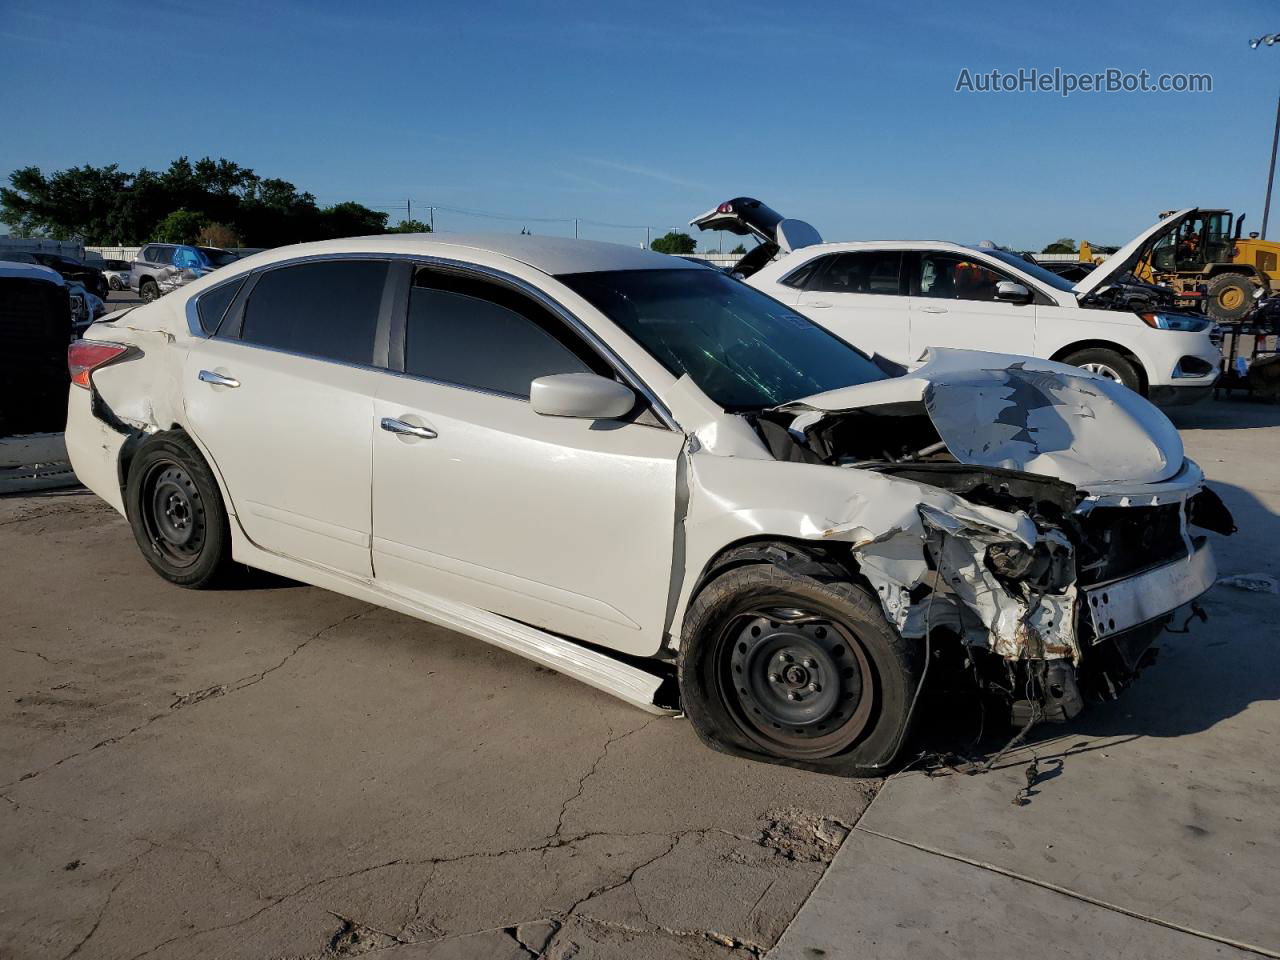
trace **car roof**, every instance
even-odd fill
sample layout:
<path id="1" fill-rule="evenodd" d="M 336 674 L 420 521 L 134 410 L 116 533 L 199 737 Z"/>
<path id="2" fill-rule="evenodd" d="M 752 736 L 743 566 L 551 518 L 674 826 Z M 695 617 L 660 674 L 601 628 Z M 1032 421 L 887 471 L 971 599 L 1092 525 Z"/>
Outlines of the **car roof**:
<path id="1" fill-rule="evenodd" d="M 964 253 L 983 253 L 988 252 L 981 248 L 950 241 L 930 240 L 905 241 L 900 240 L 892 241 L 872 241 L 828 242 L 799 248 L 790 256 L 797 256 L 816 253 L 851 252 L 863 250 L 911 250 L 926 249 L 943 250 Z"/>
<path id="2" fill-rule="evenodd" d="M 237 266 L 261 266 L 298 257 L 347 253 L 417 255 L 465 259 L 467 251 L 477 251 L 510 258 L 549 275 L 619 270 L 670 269 L 698 270 L 701 266 L 676 257 L 621 244 L 566 238 L 508 234 L 423 233 L 419 234 L 389 234 L 324 241 L 271 249 L 238 262 Z"/>

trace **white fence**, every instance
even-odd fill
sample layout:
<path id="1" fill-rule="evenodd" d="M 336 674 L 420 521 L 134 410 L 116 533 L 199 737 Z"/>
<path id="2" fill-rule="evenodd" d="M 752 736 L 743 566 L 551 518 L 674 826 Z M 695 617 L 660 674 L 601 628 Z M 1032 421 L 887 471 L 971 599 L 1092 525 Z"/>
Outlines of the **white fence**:
<path id="1" fill-rule="evenodd" d="M 85 246 L 86 255 L 93 259 L 110 259 L 128 261 L 134 259 L 142 246 Z M 94 254 L 98 256 L 89 256 Z"/>

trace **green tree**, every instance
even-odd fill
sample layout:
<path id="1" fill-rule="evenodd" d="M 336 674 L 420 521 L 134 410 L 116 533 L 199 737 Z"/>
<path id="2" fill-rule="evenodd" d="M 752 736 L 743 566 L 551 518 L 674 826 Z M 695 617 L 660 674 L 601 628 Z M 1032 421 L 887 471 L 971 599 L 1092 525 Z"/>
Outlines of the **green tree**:
<path id="1" fill-rule="evenodd" d="M 413 219 L 399 221 L 395 226 L 390 228 L 389 233 L 426 233 L 431 232 L 431 227 L 427 224 L 421 221 Z"/>
<path id="2" fill-rule="evenodd" d="M 1061 238 L 1046 246 L 1041 252 L 1046 253 L 1063 254 L 1076 253 L 1078 249 L 1075 241 L 1071 238 Z"/>
<path id="3" fill-rule="evenodd" d="M 24 167 L 10 174 L 7 186 L 0 186 L 0 220 L 20 233 L 66 239 L 77 237 L 89 244 L 140 244 L 154 239 L 162 221 L 177 211 L 186 211 L 205 223 L 223 224 L 248 246 L 266 247 L 332 237 L 385 232 L 387 216 L 357 204 L 346 203 L 320 210 L 313 196 L 284 179 L 264 178 L 230 160 L 205 157 L 194 162 L 182 155 L 160 171 L 144 168 L 132 173 L 113 165 L 75 167 L 45 175 L 37 166 Z"/>
<path id="4" fill-rule="evenodd" d="M 199 245 L 223 248 L 233 248 L 241 246 L 240 238 L 229 225 L 215 222 L 209 222 L 202 227 L 195 240 Z"/>
<path id="5" fill-rule="evenodd" d="M 388 216 L 386 212 L 375 211 L 356 202 L 348 201 L 319 210 L 318 223 L 319 238 L 328 239 L 386 233 Z"/>
<path id="6" fill-rule="evenodd" d="M 692 254 L 696 249 L 696 241 L 686 233 L 671 231 L 660 237 L 654 238 L 650 246 L 653 251 L 670 254 Z"/>
<path id="7" fill-rule="evenodd" d="M 151 239 L 164 243 L 187 244 L 194 244 L 204 224 L 201 214 L 185 209 L 178 209 L 167 215 L 153 230 Z"/>
<path id="8" fill-rule="evenodd" d="M 740 243 L 732 249 L 729 253 L 736 255 L 745 255 L 747 251 L 745 247 L 742 243 Z"/>

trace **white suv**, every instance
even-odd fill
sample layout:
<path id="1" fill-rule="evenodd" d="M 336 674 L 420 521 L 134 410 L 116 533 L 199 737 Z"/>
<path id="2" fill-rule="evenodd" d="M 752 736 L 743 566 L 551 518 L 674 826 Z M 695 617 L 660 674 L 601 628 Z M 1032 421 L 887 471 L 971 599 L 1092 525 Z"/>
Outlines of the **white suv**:
<path id="1" fill-rule="evenodd" d="M 781 254 L 746 275 L 747 283 L 788 304 L 860 348 L 907 366 L 917 363 L 929 347 L 953 347 L 1041 357 L 1084 368 L 1166 404 L 1192 402 L 1207 396 L 1219 374 L 1222 360 L 1216 328 L 1210 319 L 1181 312 L 1159 302 L 1164 291 L 1124 279 L 1143 252 L 1186 212 L 1180 211 L 1148 230 L 1075 284 L 1019 256 L 992 246 L 971 246 L 939 241 L 912 241 L 790 244 L 778 239 L 793 221 L 781 220 L 775 228 L 749 198 L 738 198 L 692 221 L 694 225 L 757 235 L 765 248 L 772 242 Z"/>
<path id="2" fill-rule="evenodd" d="M 832 772 L 866 774 L 890 764 L 905 738 L 923 680 L 967 661 L 958 678 L 1005 690 L 1033 717 L 1070 718 L 1091 690 L 1110 697 L 1134 675 L 1152 638 L 1215 580 L 1211 548 L 1189 525 L 1230 533 L 1232 522 L 1165 416 L 1132 391 L 1073 368 L 1035 359 L 941 350 L 911 374 L 888 370 L 791 309 L 716 270 L 630 247 L 549 238 L 385 235 L 281 248 L 234 263 L 157 301 L 97 323 L 69 351 L 72 382 L 65 442 L 78 478 L 127 517 L 143 555 L 160 576 L 187 587 L 210 587 L 247 564 L 445 625 L 544 663 L 651 710 L 682 706 L 707 744 L 729 752 Z"/>

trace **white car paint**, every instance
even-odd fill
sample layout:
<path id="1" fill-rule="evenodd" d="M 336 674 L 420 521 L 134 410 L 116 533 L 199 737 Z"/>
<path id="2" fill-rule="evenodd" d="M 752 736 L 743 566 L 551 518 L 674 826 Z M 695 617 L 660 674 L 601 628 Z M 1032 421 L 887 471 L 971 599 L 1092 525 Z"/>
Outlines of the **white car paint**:
<path id="1" fill-rule="evenodd" d="M 1074 292 L 1057 288 L 982 249 L 941 241 L 823 243 L 805 247 L 776 259 L 748 278 L 747 283 L 785 302 L 856 346 L 908 367 L 916 365 L 929 347 L 948 347 L 1026 355 L 1057 360 L 1086 347 L 1102 347 L 1130 355 L 1137 361 L 1153 396 L 1206 391 L 1217 380 L 1223 356 L 1208 332 L 1184 332 L 1151 328 L 1133 312 L 1083 307 Z M 905 254 L 952 254 L 978 264 L 1028 288 L 1035 296 L 1034 302 L 1020 303 L 866 293 L 800 291 L 782 282 L 814 260 L 843 252 L 874 252 L 899 251 Z M 1076 290 L 1081 296 L 1100 287 L 1126 260 L 1123 250 L 1094 271 Z M 1185 376 L 1178 362 L 1188 356 L 1210 365 L 1207 373 Z M 1177 213 L 1131 242 L 1130 247 L 1140 248 L 1149 235 L 1177 217 Z"/>
<path id="2" fill-rule="evenodd" d="M 925 544 L 941 530 L 972 616 L 981 618 L 965 640 L 1018 660 L 1031 627 L 1055 639 L 1056 656 L 1079 660 L 1071 613 L 1075 592 L 1043 605 L 1012 597 L 980 568 L 988 545 L 1055 542 L 1024 513 L 975 504 L 940 487 L 861 469 L 779 459 L 749 421 L 718 406 L 688 375 L 677 376 L 556 275 L 603 270 L 706 270 L 686 261 L 619 246 L 545 238 L 388 235 L 280 248 L 246 258 L 146 306 L 111 315 L 91 328 L 86 339 L 136 346 L 126 361 L 93 370 L 90 390 L 71 387 L 66 440 L 79 479 L 123 514 L 121 453 L 172 429 L 188 432 L 211 465 L 229 514 L 233 557 L 246 564 L 354 596 L 497 643 L 652 710 L 661 677 L 574 642 L 580 639 L 619 653 L 669 660 L 679 654 L 683 616 L 713 559 L 731 546 L 763 537 L 847 546 L 880 596 L 887 620 L 906 637 L 920 637 L 928 615 L 918 597 L 930 578 Z M 652 421 L 595 421 L 538 415 L 526 401 L 379 369 L 307 357 L 201 332 L 195 306 L 202 294 L 240 276 L 294 262 L 346 257 L 413 260 L 501 279 L 549 308 L 605 357 L 620 380 L 651 401 Z M 952 415 L 991 419 L 1002 467 L 1065 473 L 1080 483 L 1083 510 L 1099 498 L 1141 494 L 1142 504 L 1184 504 L 1204 486 L 1164 416 L 1140 398 L 1070 367 L 1020 357 L 935 351 L 911 377 L 879 381 L 797 400 L 796 431 L 855 407 L 894 417 L 939 389 L 952 390 Z M 421 438 L 378 429 L 388 417 L 427 430 Z M 1016 395 L 1021 378 L 1035 375 L 1031 399 Z M 1124 425 L 1114 437 L 1097 424 Z"/>

